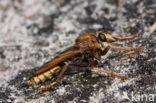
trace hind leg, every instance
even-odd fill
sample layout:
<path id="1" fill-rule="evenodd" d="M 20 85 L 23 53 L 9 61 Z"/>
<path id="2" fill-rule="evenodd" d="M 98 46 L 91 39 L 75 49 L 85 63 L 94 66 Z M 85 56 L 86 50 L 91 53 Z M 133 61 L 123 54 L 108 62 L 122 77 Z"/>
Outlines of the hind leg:
<path id="1" fill-rule="evenodd" d="M 41 91 L 49 89 L 56 85 L 61 79 L 68 66 L 72 65 L 81 67 L 85 67 L 89 66 L 89 64 L 83 63 L 73 62 L 69 62 L 71 63 L 68 63 L 64 65 L 62 70 L 55 82 L 54 82 L 47 86 L 43 88 L 41 88 L 37 91 L 41 92 Z"/>

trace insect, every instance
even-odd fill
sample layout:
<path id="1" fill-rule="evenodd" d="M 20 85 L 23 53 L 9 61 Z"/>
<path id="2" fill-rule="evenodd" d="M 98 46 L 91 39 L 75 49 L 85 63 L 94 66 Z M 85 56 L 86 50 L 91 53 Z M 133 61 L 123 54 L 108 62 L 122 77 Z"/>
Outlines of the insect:
<path id="1" fill-rule="evenodd" d="M 95 70 L 97 71 L 106 73 L 114 76 L 124 80 L 124 81 L 128 80 L 126 76 L 122 76 L 114 73 L 113 72 L 102 69 L 96 67 L 97 64 L 98 66 L 98 61 L 96 61 L 101 59 L 101 56 L 105 55 L 111 48 L 114 49 L 118 50 L 122 52 L 124 51 L 141 50 L 145 50 L 145 46 L 133 48 L 134 47 L 129 47 L 125 48 L 113 45 L 113 42 L 120 41 L 131 40 L 135 38 L 139 37 L 139 35 L 135 35 L 131 37 L 127 38 L 119 38 L 106 33 L 102 31 L 99 31 L 94 34 L 95 33 L 89 33 L 81 35 L 77 38 L 74 45 L 53 59 L 46 63 L 41 67 L 40 66 L 39 70 L 34 73 L 35 77 L 25 83 L 28 85 L 34 85 L 40 83 L 38 82 L 43 82 L 47 79 L 53 78 L 52 77 L 52 75 L 56 73 L 60 72 L 55 82 L 54 82 L 49 85 L 39 89 L 39 91 L 47 90 L 48 89 L 56 85 L 61 79 L 68 66 L 86 67 L 90 67 Z"/>

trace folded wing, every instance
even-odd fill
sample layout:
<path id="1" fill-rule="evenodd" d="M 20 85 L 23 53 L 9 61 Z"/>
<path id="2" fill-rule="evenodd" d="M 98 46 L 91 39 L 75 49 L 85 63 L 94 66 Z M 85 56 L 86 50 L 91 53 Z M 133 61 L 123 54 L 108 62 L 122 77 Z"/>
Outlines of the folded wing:
<path id="1" fill-rule="evenodd" d="M 56 66 L 60 63 L 63 62 L 68 59 L 82 52 L 80 51 L 82 50 L 76 49 L 71 48 L 67 50 L 56 57 L 43 65 L 44 66 L 40 67 L 40 69 L 33 74 L 38 75 L 46 71 L 50 70 L 50 69 L 55 67 Z"/>

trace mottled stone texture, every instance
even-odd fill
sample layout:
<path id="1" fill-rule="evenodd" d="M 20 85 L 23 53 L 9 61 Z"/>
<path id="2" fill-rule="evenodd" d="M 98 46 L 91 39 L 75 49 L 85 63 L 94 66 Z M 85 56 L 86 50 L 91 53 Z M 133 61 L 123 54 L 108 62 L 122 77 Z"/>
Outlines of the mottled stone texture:
<path id="1" fill-rule="evenodd" d="M 0 0 L 0 102 L 10 102 L 23 103 L 27 102 L 36 103 L 76 103 L 119 103 L 140 102 L 144 102 L 138 100 L 134 101 L 132 99 L 133 92 L 136 95 L 150 94 L 154 95 L 156 92 L 156 30 L 150 30 L 150 28 L 156 21 L 156 0 Z M 118 43 L 121 46 L 131 46 L 135 47 L 140 46 L 145 46 L 147 47 L 146 51 L 137 51 L 138 57 L 120 61 L 117 59 L 123 54 L 118 51 L 111 50 L 106 57 L 103 58 L 99 67 L 124 75 L 128 76 L 128 80 L 125 82 L 117 78 L 104 74 L 93 71 L 91 68 L 71 69 L 75 67 L 70 67 L 66 72 L 62 81 L 56 86 L 48 91 L 44 91 L 43 93 L 38 93 L 37 90 L 42 86 L 47 85 L 55 80 L 57 76 L 50 80 L 32 87 L 27 87 L 23 84 L 28 80 L 31 79 L 34 71 L 38 69 L 44 62 L 46 62 L 73 44 L 76 37 L 84 33 L 94 32 L 100 30 L 104 30 L 105 32 L 116 36 L 123 37 L 139 34 L 141 38 L 126 42 Z M 143 98 L 146 103 L 150 102 L 149 99 Z M 155 96 L 155 103 L 156 101 L 156 94 Z"/>

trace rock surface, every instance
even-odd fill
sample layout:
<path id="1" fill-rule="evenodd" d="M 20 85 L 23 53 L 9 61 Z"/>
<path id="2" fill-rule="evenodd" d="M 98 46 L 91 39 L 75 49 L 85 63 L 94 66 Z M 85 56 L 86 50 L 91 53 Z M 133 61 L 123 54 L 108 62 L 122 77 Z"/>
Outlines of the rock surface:
<path id="1" fill-rule="evenodd" d="M 113 103 L 146 102 L 156 101 L 156 29 L 151 29 L 151 27 L 156 21 L 156 0 L 80 0 L 1 0 L 0 3 L 0 102 L 8 102 L 23 103 L 27 102 L 36 103 L 50 103 L 48 102 L 57 103 L 89 103 Z M 115 72 L 119 74 L 128 76 L 128 80 L 126 82 L 108 75 L 96 72 L 90 69 L 84 69 L 84 71 L 74 70 L 67 70 L 62 81 L 56 86 L 48 91 L 39 94 L 37 90 L 42 86 L 47 85 L 54 80 L 50 80 L 32 87 L 27 87 L 23 84 L 33 76 L 33 72 L 45 62 L 56 56 L 59 52 L 63 51 L 74 43 L 74 41 L 80 34 L 97 31 L 99 30 L 103 30 L 107 33 L 121 37 L 124 37 L 139 34 L 141 38 L 119 44 L 122 46 L 131 46 L 135 47 L 140 46 L 145 46 L 147 47 L 146 51 L 139 51 L 135 53 L 139 55 L 135 58 L 131 58 L 120 61 L 118 59 L 122 54 L 117 51 L 111 50 L 106 57 L 101 60 L 102 64 L 100 67 Z M 139 99 L 135 96 L 140 96 L 142 95 L 147 95 L 147 98 Z M 149 99 L 150 95 L 155 95 L 154 99 Z"/>

